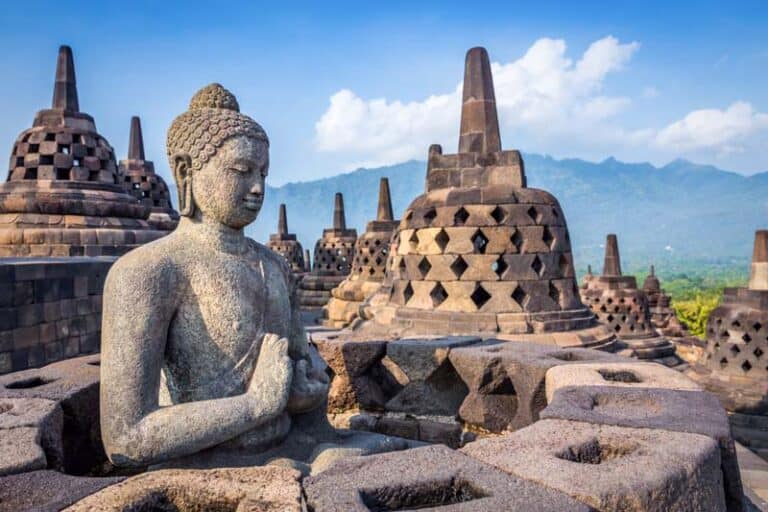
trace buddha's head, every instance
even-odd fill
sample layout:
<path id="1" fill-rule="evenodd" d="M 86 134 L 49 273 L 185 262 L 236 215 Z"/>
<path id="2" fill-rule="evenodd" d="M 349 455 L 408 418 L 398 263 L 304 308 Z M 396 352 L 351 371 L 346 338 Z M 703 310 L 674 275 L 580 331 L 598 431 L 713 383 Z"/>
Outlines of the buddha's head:
<path id="1" fill-rule="evenodd" d="M 263 128 L 251 118 L 240 113 L 236 98 L 219 84 L 214 83 L 203 88 L 194 95 L 190 102 L 189 109 L 174 120 L 167 134 L 167 151 L 170 165 L 178 188 L 180 214 L 189 217 L 206 218 L 234 228 L 242 228 L 255 220 L 262 206 L 269 163 L 268 147 L 269 141 Z"/>

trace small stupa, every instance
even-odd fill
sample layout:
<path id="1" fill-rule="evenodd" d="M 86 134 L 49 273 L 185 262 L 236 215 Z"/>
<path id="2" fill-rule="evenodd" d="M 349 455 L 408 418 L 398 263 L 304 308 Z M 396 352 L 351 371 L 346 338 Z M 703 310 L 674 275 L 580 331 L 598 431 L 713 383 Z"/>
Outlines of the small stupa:
<path id="1" fill-rule="evenodd" d="M 664 336 L 676 338 L 690 336 L 687 327 L 681 323 L 677 317 L 675 310 L 671 307 L 671 296 L 667 294 L 661 286 L 660 280 L 655 273 L 655 266 L 651 264 L 650 271 L 643 284 L 643 290 L 646 295 L 651 316 L 651 321 L 654 327 Z"/>
<path id="2" fill-rule="evenodd" d="M 350 274 L 357 233 L 355 229 L 347 229 L 346 224 L 343 197 L 341 193 L 335 193 L 333 227 L 324 230 L 322 236 L 315 245 L 311 272 L 303 277 L 299 286 L 298 295 L 300 306 L 305 309 L 319 309 L 326 305 L 331 297 L 331 290 L 339 285 Z"/>
<path id="3" fill-rule="evenodd" d="M 621 262 L 616 234 L 608 234 L 606 242 L 604 264 L 602 274 L 584 280 L 584 285 L 581 291 L 582 300 L 591 307 L 593 311 L 603 323 L 619 337 L 636 356 L 642 359 L 656 359 L 669 364 L 676 364 L 680 362 L 674 357 L 675 347 L 669 340 L 658 333 L 653 326 L 647 297 L 644 291 L 638 288 L 635 276 L 622 275 Z M 663 360 L 670 357 L 668 361 Z"/>
<path id="4" fill-rule="evenodd" d="M 148 221 L 155 229 L 172 231 L 179 223 L 179 213 L 173 209 L 169 188 L 161 176 L 155 173 L 153 161 L 146 160 L 140 118 L 134 115 L 131 119 L 129 145 L 127 158 L 119 162 L 119 170 L 121 177 L 121 182 L 126 191 L 137 199 L 139 203 L 150 208 L 151 212 Z"/>
<path id="5" fill-rule="evenodd" d="M 304 256 L 304 251 L 295 234 L 289 232 L 288 227 L 286 205 L 280 204 L 279 209 L 278 228 L 277 233 L 271 234 L 267 245 L 270 249 L 283 256 L 289 264 L 292 272 L 296 275 L 303 275 L 306 271 L 306 266 Z"/>
<path id="6" fill-rule="evenodd" d="M 7 182 L 0 185 L 0 257 L 29 256 L 119 256 L 133 248 L 163 236 L 168 232 L 156 229 L 147 221 L 151 208 L 137 202 L 122 186 L 113 148 L 96 130 L 94 118 L 80 111 L 72 52 L 68 45 L 59 48 L 52 107 L 37 112 L 32 127 L 22 132 L 13 145 Z"/>
<path id="7" fill-rule="evenodd" d="M 385 276 L 392 235 L 399 223 L 393 216 L 388 177 L 383 177 L 380 181 L 377 214 L 376 219 L 369 222 L 364 233 L 356 241 L 351 273 L 340 285 L 332 290 L 332 298 L 324 309 L 324 325 L 328 327 L 341 328 L 345 327 L 358 317 L 358 311 L 363 302 L 379 288 Z"/>
<path id="8" fill-rule="evenodd" d="M 466 54 L 458 154 L 444 155 L 440 145 L 432 145 L 429 150 L 425 193 L 414 199 L 405 212 L 392 242 L 397 251 L 393 253 L 382 289 L 371 298 L 365 308 L 366 321 L 353 327 L 362 336 L 406 337 L 412 335 L 491 334 L 496 336 L 569 346 L 611 347 L 615 340 L 614 334 L 597 323 L 595 316 L 580 300 L 575 277 L 569 236 L 564 214 L 556 198 L 547 192 L 527 187 L 522 157 L 517 150 L 502 150 L 490 64 L 486 49 L 477 47 Z"/>

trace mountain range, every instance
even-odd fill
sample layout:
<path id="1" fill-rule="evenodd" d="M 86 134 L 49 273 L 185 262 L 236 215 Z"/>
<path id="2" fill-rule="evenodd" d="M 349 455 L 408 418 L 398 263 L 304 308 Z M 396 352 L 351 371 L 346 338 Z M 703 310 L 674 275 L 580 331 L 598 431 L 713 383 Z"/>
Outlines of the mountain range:
<path id="1" fill-rule="evenodd" d="M 649 263 L 676 265 L 683 261 L 744 264 L 750 259 L 755 228 L 768 228 L 768 172 L 748 176 L 678 159 L 659 168 L 648 163 L 626 163 L 609 158 L 601 162 L 592 162 L 576 159 L 557 159 L 535 154 L 523 154 L 529 187 L 545 189 L 557 197 L 567 217 L 577 269 L 591 263 L 596 272 L 601 266 L 605 234 L 617 233 L 625 268 L 645 269 Z M 305 249 L 312 250 L 323 229 L 331 226 L 334 192 L 344 193 L 347 225 L 361 232 L 376 213 L 379 178 L 385 176 L 389 178 L 395 215 L 400 216 L 412 199 L 423 192 L 426 164 L 422 161 L 410 161 L 391 166 L 359 170 L 313 181 L 292 183 L 277 187 L 268 187 L 264 206 L 257 222 L 248 228 L 248 235 L 260 241 L 266 241 L 270 233 L 276 232 L 279 203 L 287 204 L 289 230 L 297 234 Z"/>

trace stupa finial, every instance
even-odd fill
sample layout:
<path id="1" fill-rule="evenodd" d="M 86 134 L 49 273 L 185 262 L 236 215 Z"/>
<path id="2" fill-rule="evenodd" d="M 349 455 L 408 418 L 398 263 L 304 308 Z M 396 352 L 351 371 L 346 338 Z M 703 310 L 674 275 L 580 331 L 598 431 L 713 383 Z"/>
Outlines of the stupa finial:
<path id="1" fill-rule="evenodd" d="M 280 204 L 279 208 L 278 231 L 278 235 L 287 235 L 288 233 L 287 215 L 286 208 L 286 204 Z"/>
<path id="2" fill-rule="evenodd" d="M 69 46 L 63 45 L 59 48 L 55 80 L 52 108 L 72 112 L 79 112 L 78 93 L 77 95 L 75 72 L 72 50 Z"/>
<path id="3" fill-rule="evenodd" d="M 131 119 L 130 133 L 129 137 L 128 160 L 145 160 L 145 156 L 143 139 L 140 118 L 134 115 Z"/>
<path id="4" fill-rule="evenodd" d="M 388 178 L 383 176 L 380 181 L 378 206 L 377 213 L 377 220 L 382 221 L 393 221 L 393 215 Z"/>
<path id="5" fill-rule="evenodd" d="M 343 195 L 338 192 L 335 195 L 334 213 L 333 222 L 333 228 L 336 230 L 346 230 L 346 225 Z"/>
<path id="6" fill-rule="evenodd" d="M 617 238 L 615 234 L 608 234 L 606 242 L 605 255 L 603 273 L 604 276 L 621 276 L 622 274 Z"/>
<path id="7" fill-rule="evenodd" d="M 485 48 L 476 47 L 469 50 L 466 54 L 459 145 L 459 153 L 477 152 L 482 153 L 497 152 L 501 151 L 501 145 L 493 82 L 488 54 Z"/>
<path id="8" fill-rule="evenodd" d="M 768 290 L 768 230 L 758 230 L 755 234 L 754 246 L 750 273 L 749 288 L 755 290 Z"/>

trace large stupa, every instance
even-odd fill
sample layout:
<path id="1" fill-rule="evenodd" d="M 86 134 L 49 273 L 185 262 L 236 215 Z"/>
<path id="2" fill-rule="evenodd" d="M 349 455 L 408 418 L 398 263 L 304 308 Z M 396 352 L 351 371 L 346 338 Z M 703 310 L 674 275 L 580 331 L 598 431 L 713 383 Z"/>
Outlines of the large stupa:
<path id="1" fill-rule="evenodd" d="M 615 341 L 614 333 L 597 323 L 595 316 L 581 301 L 575 279 L 571 245 L 564 213 L 555 197 L 548 192 L 527 187 L 523 160 L 517 150 L 502 150 L 490 64 L 485 48 L 472 48 L 466 56 L 458 153 L 445 155 L 439 145 L 430 146 L 425 193 L 417 197 L 406 210 L 395 236 L 385 286 L 370 299 L 365 311 L 368 320 L 355 327 L 358 336 L 404 337 L 412 335 L 491 334 L 516 340 L 523 339 L 567 346 L 610 347 Z"/>
<path id="2" fill-rule="evenodd" d="M 59 50 L 52 106 L 37 113 L 32 127 L 22 132 L 13 145 L 7 182 L 0 185 L 0 256 L 83 256 L 120 255 L 137 246 L 165 235 L 167 231 L 155 229 L 147 220 L 152 210 L 123 190 L 113 149 L 105 138 L 97 132 L 93 117 L 80 111 L 71 49 L 63 45 Z"/>

